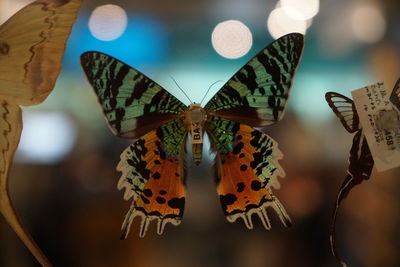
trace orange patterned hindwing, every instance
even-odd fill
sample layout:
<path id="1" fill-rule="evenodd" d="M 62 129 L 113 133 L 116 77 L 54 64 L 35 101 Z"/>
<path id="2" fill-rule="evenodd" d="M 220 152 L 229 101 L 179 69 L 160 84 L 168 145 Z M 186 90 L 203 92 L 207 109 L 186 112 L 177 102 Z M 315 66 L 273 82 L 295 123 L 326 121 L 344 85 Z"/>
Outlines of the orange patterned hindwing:
<path id="1" fill-rule="evenodd" d="M 123 173 L 118 184 L 119 189 L 126 188 L 124 199 L 133 198 L 132 206 L 127 214 L 122 227 L 122 238 L 125 238 L 128 234 L 130 226 L 134 217 L 138 216 L 142 217 L 140 233 L 141 238 L 145 235 L 149 225 L 152 220 L 157 220 L 157 233 L 161 235 L 167 222 L 177 225 L 180 224 L 184 209 L 185 197 L 184 174 L 184 146 L 183 146 L 186 135 L 181 119 L 177 119 L 158 128 L 146 134 L 131 145 L 122 153 L 120 162 L 117 169 Z"/>
<path id="2" fill-rule="evenodd" d="M 266 208 L 270 206 L 276 211 L 285 227 L 291 225 L 290 219 L 283 207 L 277 198 L 272 194 L 271 187 L 279 188 L 278 176 L 285 176 L 284 172 L 278 162 L 282 155 L 275 141 L 265 134 L 246 125 L 237 123 L 218 117 L 211 117 L 208 123 L 208 131 L 213 141 L 214 146 L 217 151 L 217 157 L 218 179 L 217 190 L 220 197 L 221 204 L 228 221 L 233 222 L 240 218 L 242 218 L 249 229 L 253 228 L 251 217 L 254 213 L 258 215 L 266 229 L 270 229 L 270 224 L 267 213 Z"/>

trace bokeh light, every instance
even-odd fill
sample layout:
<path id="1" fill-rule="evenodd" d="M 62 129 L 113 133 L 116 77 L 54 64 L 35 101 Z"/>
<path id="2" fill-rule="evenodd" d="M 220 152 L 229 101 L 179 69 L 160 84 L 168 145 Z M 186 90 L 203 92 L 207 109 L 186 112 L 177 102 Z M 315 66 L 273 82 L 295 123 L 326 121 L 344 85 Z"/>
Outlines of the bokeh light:
<path id="1" fill-rule="evenodd" d="M 92 13 L 89 20 L 89 27 L 90 31 L 94 37 L 100 40 L 105 41 L 110 41 L 114 40 L 118 38 L 125 32 L 127 25 L 128 20 L 126 12 L 120 7 L 116 5 L 108 4 L 97 7 Z"/>
<path id="2" fill-rule="evenodd" d="M 269 15 L 267 23 L 268 29 L 271 35 L 276 39 L 286 34 L 294 32 L 298 32 L 304 34 L 306 33 L 307 25 L 306 20 L 302 20 L 294 19 L 289 14 L 300 13 L 296 9 L 289 7 L 282 7 L 273 10 Z"/>
<path id="3" fill-rule="evenodd" d="M 23 120 L 24 124 L 20 144 L 17 151 L 16 160 L 20 162 L 49 163 L 58 162 L 71 151 L 75 143 L 77 135 L 77 131 L 76 127 L 69 117 L 63 113 L 59 112 L 35 111 L 30 110 L 23 113 Z"/>
<path id="4" fill-rule="evenodd" d="M 301 10 L 300 12 L 295 6 L 286 5 L 284 10 L 287 14 L 288 16 L 293 18 L 295 20 L 305 20 L 306 22 L 306 29 L 308 29 L 313 23 L 313 17 L 306 19 L 304 19 L 304 15 L 301 14 Z M 282 2 L 280 1 L 278 1 L 275 6 L 275 9 L 282 8 Z"/>
<path id="5" fill-rule="evenodd" d="M 212 33 L 212 44 L 217 53 L 224 57 L 232 59 L 240 58 L 248 53 L 252 46 L 252 34 L 248 27 L 240 21 L 234 20 L 230 20 L 219 23 L 215 28 Z"/>
<path id="6" fill-rule="evenodd" d="M 319 0 L 280 0 L 281 4 L 287 14 L 294 19 L 301 20 L 305 20 L 313 18 L 319 11 Z M 294 13 L 293 10 L 297 10 Z"/>
<path id="7" fill-rule="evenodd" d="M 353 31 L 355 36 L 359 41 L 367 43 L 375 43 L 379 41 L 384 37 L 386 30 L 386 22 L 384 17 L 381 11 L 377 7 L 370 5 L 361 5 L 354 8 L 351 17 L 351 27 Z"/>

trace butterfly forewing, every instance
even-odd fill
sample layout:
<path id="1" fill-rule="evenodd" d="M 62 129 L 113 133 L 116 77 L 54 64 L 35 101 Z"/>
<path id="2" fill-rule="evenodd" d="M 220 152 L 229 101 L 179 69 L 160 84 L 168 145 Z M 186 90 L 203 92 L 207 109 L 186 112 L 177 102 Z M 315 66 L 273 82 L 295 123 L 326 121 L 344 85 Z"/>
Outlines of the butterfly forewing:
<path id="1" fill-rule="evenodd" d="M 348 132 L 353 133 L 360 130 L 359 119 L 353 100 L 345 96 L 338 93 L 332 92 L 328 92 L 325 96 L 326 100 L 331 108 L 335 114 L 340 120 L 343 125 Z"/>
<path id="2" fill-rule="evenodd" d="M 36 0 L 22 9 L 0 26 L 0 103 L 1 115 L 0 120 L 1 138 L 0 143 L 2 154 L 0 168 L 0 210 L 8 222 L 30 251 L 43 266 L 51 265 L 30 236 L 28 232 L 22 225 L 15 212 L 7 190 L 8 171 L 12 164 L 14 153 L 18 145 L 21 132 L 22 124 L 20 105 L 33 105 L 38 104 L 45 100 L 54 87 L 57 78 L 61 70 L 61 65 L 66 43 L 77 15 L 82 0 Z"/>
<path id="3" fill-rule="evenodd" d="M 278 147 L 276 142 L 269 136 L 249 126 L 228 120 L 220 117 L 212 116 L 207 122 L 206 129 L 211 138 L 212 143 L 217 155 L 216 159 L 217 169 L 217 189 L 223 210 L 229 222 L 235 221 L 239 218 L 242 218 L 248 228 L 252 229 L 252 214 L 257 214 L 263 223 L 264 227 L 270 230 L 270 222 L 267 213 L 266 208 L 271 207 L 275 210 L 281 219 L 284 225 L 290 225 L 290 219 L 280 202 L 272 193 L 271 188 L 279 188 L 278 176 L 285 176 L 284 172 L 278 162 L 282 158 L 282 154 Z"/>
<path id="4" fill-rule="evenodd" d="M 212 114 L 254 126 L 265 126 L 274 123 L 282 118 L 292 83 L 293 78 L 302 54 L 304 42 L 304 35 L 297 33 L 293 33 L 284 36 L 276 40 L 255 56 L 230 79 L 209 102 L 204 108 Z"/>
<path id="5" fill-rule="evenodd" d="M 78 10 L 83 0 L 38 0 L 25 7 L 0 26 L 0 94 L 11 99 L 16 103 L 20 105 L 32 105 L 40 103 L 46 98 L 53 88 L 56 80 L 61 70 L 61 63 L 67 39 L 77 15 Z"/>
<path id="6" fill-rule="evenodd" d="M 93 87 L 101 105 L 105 116 L 113 133 L 125 138 L 136 138 L 150 131 L 171 120 L 182 116 L 187 107 L 181 102 L 156 83 L 141 73 L 122 62 L 108 55 L 98 52 L 87 52 L 81 55 L 81 63 L 84 70 L 89 81 Z"/>
<path id="7" fill-rule="evenodd" d="M 142 217 L 140 233 L 140 237 L 144 236 L 151 220 L 157 220 L 157 233 L 160 234 L 163 232 L 166 223 L 179 224 L 183 215 L 185 199 L 184 172 L 184 147 L 186 132 L 182 119 L 176 119 L 144 135 L 131 145 L 122 153 L 120 162 L 117 169 L 123 173 L 118 184 L 119 189 L 125 188 L 125 199 L 133 198 L 132 206 L 127 214 L 122 227 L 122 238 L 126 237 L 129 231 L 130 226 L 134 217 L 138 216 Z"/>

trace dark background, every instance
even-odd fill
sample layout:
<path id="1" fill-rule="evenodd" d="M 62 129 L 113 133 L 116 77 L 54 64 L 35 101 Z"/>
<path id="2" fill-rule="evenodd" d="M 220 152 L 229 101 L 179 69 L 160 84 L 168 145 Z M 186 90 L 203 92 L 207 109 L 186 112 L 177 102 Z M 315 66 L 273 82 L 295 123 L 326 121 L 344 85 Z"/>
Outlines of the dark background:
<path id="1" fill-rule="evenodd" d="M 215 190 L 212 158 L 206 145 L 203 163 L 197 167 L 187 158 L 188 188 L 185 216 L 180 227 L 167 226 L 163 235 L 158 237 L 153 224 L 144 240 L 138 237 L 139 221 L 135 219 L 128 240 L 119 241 L 120 227 L 130 204 L 122 199 L 122 193 L 115 188 L 120 175 L 115 170 L 120 154 L 130 142 L 113 136 L 108 129 L 95 96 L 78 65 L 78 57 L 83 51 L 96 50 L 107 52 L 141 70 L 185 103 L 190 104 L 168 76 L 173 76 L 192 99 L 199 101 L 213 82 L 220 79 L 224 82 L 258 51 L 273 40 L 265 26 L 269 13 L 274 9 L 276 1 L 205 0 L 139 1 L 87 1 L 83 5 L 67 47 L 64 59 L 64 68 L 54 91 L 43 105 L 24 109 L 24 136 L 10 176 L 10 191 L 18 213 L 36 241 L 55 266 L 231 266 L 335 266 L 336 262 L 331 254 L 328 241 L 330 216 L 337 192 L 345 176 L 352 135 L 348 134 L 325 102 L 324 95 L 326 91 L 337 91 L 350 96 L 350 91 L 383 80 L 388 90 L 392 89 L 400 74 L 400 2 L 395 0 L 375 1 L 323 0 L 320 4 L 320 11 L 307 31 L 304 55 L 295 79 L 288 111 L 282 121 L 266 130 L 278 143 L 285 156 L 281 162 L 286 172 L 286 178 L 280 180 L 282 187 L 276 193 L 292 218 L 294 225 L 289 229 L 283 229 L 276 215 L 271 212 L 273 226 L 271 231 L 265 231 L 260 222 L 255 220 L 255 230 L 247 230 L 242 222 L 228 223 L 223 216 Z M 370 180 L 355 189 L 342 205 L 338 220 L 338 249 L 351 266 L 400 266 L 399 241 L 400 168 L 380 173 L 374 169 Z M 253 48 L 242 59 L 230 60 L 222 57 L 215 52 L 211 44 L 211 33 L 216 24 L 227 19 L 238 19 L 247 25 L 253 34 Z M 112 42 L 99 41 L 92 36 L 87 26 L 90 14 L 95 7 L 103 4 L 116 4 L 125 9 L 129 17 L 128 28 L 123 36 Z M 374 43 L 364 43 L 355 39 L 348 22 L 357 7 L 367 3 L 381 10 L 387 25 L 384 37 Z M 37 266 L 36 262 L 4 220 L 0 218 L 0 266 Z M 0 0 L 0 4 L 14 3 L 23 1 Z M 219 84 L 212 89 L 208 99 L 219 89 Z M 45 136 L 44 143 L 37 140 Z"/>

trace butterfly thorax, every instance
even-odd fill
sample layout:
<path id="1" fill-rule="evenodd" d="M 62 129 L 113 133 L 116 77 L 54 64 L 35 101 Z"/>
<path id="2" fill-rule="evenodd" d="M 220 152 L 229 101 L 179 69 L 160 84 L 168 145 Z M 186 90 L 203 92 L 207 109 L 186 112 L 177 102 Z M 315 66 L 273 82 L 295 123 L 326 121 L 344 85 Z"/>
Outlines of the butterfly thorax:
<path id="1" fill-rule="evenodd" d="M 201 161 L 202 157 L 203 130 L 203 129 L 207 116 L 205 110 L 198 104 L 190 104 L 188 110 L 185 114 L 185 124 L 191 134 L 192 144 L 192 150 L 193 158 L 194 162 L 198 165 Z"/>

